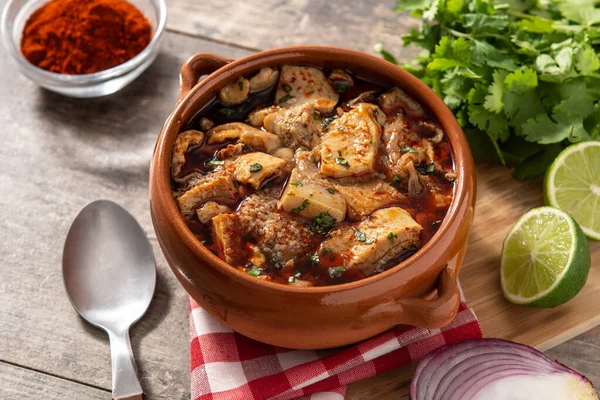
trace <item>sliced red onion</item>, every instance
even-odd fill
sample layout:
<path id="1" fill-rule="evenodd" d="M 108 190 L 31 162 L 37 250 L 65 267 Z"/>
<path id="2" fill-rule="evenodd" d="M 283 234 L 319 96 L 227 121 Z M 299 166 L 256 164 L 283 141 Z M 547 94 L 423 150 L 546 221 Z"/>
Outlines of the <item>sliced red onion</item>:
<path id="1" fill-rule="evenodd" d="M 598 396 L 591 383 L 588 379 L 531 347 L 499 339 L 475 339 L 444 346 L 433 351 L 419 363 L 411 384 L 411 400 L 573 400 L 599 400 Z"/>

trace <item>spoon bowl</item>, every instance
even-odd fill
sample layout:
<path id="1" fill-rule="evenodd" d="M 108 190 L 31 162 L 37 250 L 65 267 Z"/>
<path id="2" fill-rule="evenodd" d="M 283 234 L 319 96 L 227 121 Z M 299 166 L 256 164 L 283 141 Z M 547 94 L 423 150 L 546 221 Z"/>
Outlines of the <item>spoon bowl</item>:
<path id="1" fill-rule="evenodd" d="M 102 200 L 88 204 L 76 217 L 67 235 L 63 253 L 63 276 L 67 294 L 73 306 L 82 317 L 91 324 L 105 330 L 109 335 L 111 346 L 111 358 L 113 374 L 113 398 L 123 399 L 142 394 L 129 341 L 129 327 L 141 318 L 149 306 L 154 292 L 156 280 L 156 269 L 151 246 L 144 232 L 133 216 L 120 206 L 110 201 Z"/>

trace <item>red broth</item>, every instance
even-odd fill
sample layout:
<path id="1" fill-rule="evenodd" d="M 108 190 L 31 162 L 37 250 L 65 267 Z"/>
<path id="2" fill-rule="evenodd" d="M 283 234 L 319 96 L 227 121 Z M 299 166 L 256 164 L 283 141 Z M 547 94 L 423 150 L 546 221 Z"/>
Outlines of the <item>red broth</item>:
<path id="1" fill-rule="evenodd" d="M 444 197 L 451 198 L 454 190 L 454 164 L 451 147 L 445 135 L 443 140 L 435 146 L 435 161 L 451 174 L 442 174 L 435 171 L 429 172 L 426 165 L 416 166 L 429 180 L 429 185 L 436 188 L 436 193 L 430 190 L 423 190 L 420 194 L 413 196 L 408 195 L 405 188 L 398 186 L 397 190 L 406 195 L 405 200 L 387 205 L 403 207 L 423 228 L 420 233 L 421 246 L 428 242 L 436 233 L 447 213 L 450 204 L 438 207 L 436 198 Z M 310 242 L 310 251 L 295 259 L 292 266 L 286 265 L 270 260 L 261 268 L 259 278 L 283 284 L 289 284 L 298 281 L 308 282 L 310 286 L 333 285 L 356 281 L 368 276 L 359 269 L 349 269 L 339 276 L 332 276 L 330 270 L 343 264 L 342 256 L 336 252 L 318 251 L 319 247 L 326 236 L 316 233 Z M 274 103 L 276 85 L 271 88 L 254 94 L 250 94 L 247 100 L 235 107 L 226 107 L 216 99 L 196 115 L 181 131 L 200 130 L 200 119 L 209 118 L 217 125 L 233 122 L 244 122 L 250 112 L 259 106 L 267 106 Z M 212 173 L 212 168 L 208 166 L 208 162 L 216 157 L 217 152 L 233 142 L 208 145 L 205 138 L 204 143 L 190 147 L 185 155 L 185 163 L 179 176 L 185 176 L 194 172 L 204 175 Z M 348 101 L 367 91 L 376 91 L 375 98 L 391 88 L 383 86 L 352 75 L 355 84 L 340 93 L 338 105 L 345 111 L 349 110 Z M 187 225 L 201 243 L 216 255 L 220 255 L 210 225 L 201 223 L 196 216 L 186 218 Z M 407 129 L 420 133 L 425 122 L 437 124 L 428 112 L 421 118 L 406 118 Z M 419 247 L 412 247 L 387 262 L 378 272 L 389 268 L 408 258 L 417 251 Z M 280 194 L 286 184 L 287 177 L 268 181 L 260 190 L 270 189 Z M 258 238 L 247 235 L 242 238 L 243 247 L 240 251 L 249 254 L 252 247 L 258 245 Z M 246 185 L 240 185 L 238 200 L 234 209 L 256 190 Z M 308 226 L 311 221 L 294 214 L 280 211 L 287 218 Z M 394 175 L 380 163 L 378 171 L 387 177 L 383 180 L 394 185 Z M 245 263 L 232 266 L 252 274 L 252 267 L 249 256 Z M 358 225 L 359 221 L 351 221 L 347 220 L 336 224 L 333 229 Z M 184 190 L 186 184 L 177 183 L 173 179 L 172 187 L 176 196 Z M 319 116 L 323 119 L 336 116 L 335 110 L 329 114 Z M 410 146 L 419 146 L 419 142 L 413 142 Z"/>

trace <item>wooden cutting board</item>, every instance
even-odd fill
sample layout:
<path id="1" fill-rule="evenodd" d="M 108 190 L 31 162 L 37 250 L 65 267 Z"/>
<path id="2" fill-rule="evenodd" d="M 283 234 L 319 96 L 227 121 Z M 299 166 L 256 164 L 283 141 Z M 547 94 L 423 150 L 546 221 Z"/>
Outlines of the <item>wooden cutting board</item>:
<path id="1" fill-rule="evenodd" d="M 526 344 L 544 351 L 600 324 L 600 242 L 589 241 L 592 257 L 592 267 L 585 287 L 572 301 L 554 309 L 535 309 L 513 305 L 504 299 L 501 292 L 499 270 L 502 243 L 507 233 L 521 215 L 532 208 L 543 206 L 542 179 L 519 181 L 512 178 L 510 171 L 503 167 L 478 165 L 477 170 L 478 191 L 474 225 L 469 240 L 469 248 L 459 277 L 469 306 L 473 308 L 478 317 L 485 337 L 498 337 Z M 366 399 L 398 399 L 408 393 L 408 387 L 414 366 L 396 370 L 350 385 L 347 398 L 351 400 Z"/>

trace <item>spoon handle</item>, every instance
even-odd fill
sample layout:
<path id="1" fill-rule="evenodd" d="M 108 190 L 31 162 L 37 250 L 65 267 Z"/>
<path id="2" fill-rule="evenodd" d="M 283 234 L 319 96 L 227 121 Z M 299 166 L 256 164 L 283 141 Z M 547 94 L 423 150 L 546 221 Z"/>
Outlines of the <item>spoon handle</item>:
<path id="1" fill-rule="evenodd" d="M 142 400 L 145 398 L 137 374 L 137 370 L 130 342 L 129 333 L 127 329 L 120 332 L 109 332 L 110 345 L 111 351 L 112 381 L 113 386 L 112 393 L 113 400 Z"/>

